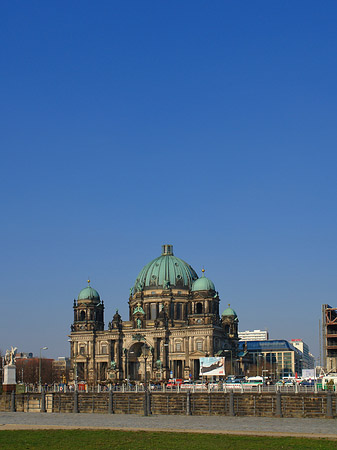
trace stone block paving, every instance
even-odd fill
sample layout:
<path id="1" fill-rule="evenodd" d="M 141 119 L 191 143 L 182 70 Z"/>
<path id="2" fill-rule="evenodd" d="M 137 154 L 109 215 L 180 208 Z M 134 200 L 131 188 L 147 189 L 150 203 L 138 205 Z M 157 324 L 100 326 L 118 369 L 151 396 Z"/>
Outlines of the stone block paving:
<path id="1" fill-rule="evenodd" d="M 268 418 L 213 416 L 194 416 L 152 415 L 147 417 L 133 414 L 88 414 L 42 413 L 0 412 L 0 431 L 6 429 L 47 429 L 90 428 L 97 429 L 104 428 L 126 430 L 176 431 L 229 434 L 267 435 L 282 436 L 300 436 L 322 438 L 337 439 L 337 432 L 336 419 L 284 418 Z"/>

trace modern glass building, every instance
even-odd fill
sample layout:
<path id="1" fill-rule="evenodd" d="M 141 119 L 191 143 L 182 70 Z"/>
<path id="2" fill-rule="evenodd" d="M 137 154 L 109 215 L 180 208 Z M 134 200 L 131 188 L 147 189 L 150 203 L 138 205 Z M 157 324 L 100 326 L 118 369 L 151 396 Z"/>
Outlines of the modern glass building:
<path id="1" fill-rule="evenodd" d="M 245 355 L 251 356 L 251 366 L 253 366 L 255 371 L 254 375 L 268 376 L 273 379 L 278 379 L 284 377 L 295 377 L 296 375 L 300 376 L 302 371 L 302 353 L 298 350 L 286 340 L 251 341 L 244 341 L 240 340 L 238 344 L 238 354 L 241 358 Z M 249 368 L 242 368 L 246 373 Z"/>

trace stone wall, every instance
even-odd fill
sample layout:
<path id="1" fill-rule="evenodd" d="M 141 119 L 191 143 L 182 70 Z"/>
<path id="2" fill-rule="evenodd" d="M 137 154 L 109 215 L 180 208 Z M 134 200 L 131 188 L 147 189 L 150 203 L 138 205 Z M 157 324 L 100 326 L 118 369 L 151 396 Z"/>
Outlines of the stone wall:
<path id="1" fill-rule="evenodd" d="M 149 413 L 156 414 L 191 415 L 223 415 L 273 417 L 310 417 L 314 418 L 337 417 L 337 405 L 336 394 L 328 392 L 302 394 L 296 393 L 286 394 L 272 393 L 171 393 L 154 392 L 150 394 L 149 407 Z M 33 393 L 17 394 L 3 393 L 0 397 L 0 411 L 36 412 L 91 413 L 144 414 L 145 408 L 145 394 L 128 392 L 106 392 L 102 393 L 49 393 L 45 394 Z"/>

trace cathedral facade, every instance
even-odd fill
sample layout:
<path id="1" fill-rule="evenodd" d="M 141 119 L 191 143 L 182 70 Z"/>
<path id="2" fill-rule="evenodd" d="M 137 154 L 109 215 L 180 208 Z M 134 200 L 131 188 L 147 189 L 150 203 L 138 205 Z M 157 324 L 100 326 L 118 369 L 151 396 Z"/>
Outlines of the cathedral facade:
<path id="1" fill-rule="evenodd" d="M 200 358 L 228 354 L 231 359 L 235 358 L 238 342 L 238 319 L 236 314 L 229 306 L 220 317 L 219 310 L 220 297 L 212 281 L 202 274 L 200 278 L 189 264 L 174 255 L 172 245 L 163 245 L 161 255 L 149 263 L 141 270 L 129 295 L 129 317 L 125 322 L 117 311 L 108 325 L 108 329 L 104 329 L 104 304 L 97 291 L 90 286 L 83 288 L 73 305 L 74 317 L 70 335 L 71 375 L 73 380 L 86 381 L 90 384 L 114 382 L 127 379 L 137 381 L 145 380 L 162 381 L 172 378 L 198 379 L 200 370 Z"/>

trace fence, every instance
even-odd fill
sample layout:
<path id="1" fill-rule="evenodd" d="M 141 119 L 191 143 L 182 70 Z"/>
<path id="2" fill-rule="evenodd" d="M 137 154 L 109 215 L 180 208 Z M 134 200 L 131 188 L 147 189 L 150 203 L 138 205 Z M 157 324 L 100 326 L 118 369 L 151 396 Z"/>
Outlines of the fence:
<path id="1" fill-rule="evenodd" d="M 226 383 L 219 385 L 215 384 L 203 385 L 191 385 L 187 387 L 183 385 L 173 386 L 168 387 L 164 385 L 149 385 L 148 389 L 152 392 L 169 392 L 184 393 L 189 392 L 193 393 L 204 392 L 217 392 L 254 393 L 275 393 L 279 392 L 284 393 L 313 393 L 326 392 L 327 389 L 323 390 L 321 386 L 316 384 L 309 386 L 302 386 L 298 384 L 290 385 L 264 385 L 260 384 L 256 385 L 247 383 Z M 111 389 L 118 392 L 144 392 L 144 385 L 131 385 L 123 384 L 119 385 L 111 386 Z M 52 393 L 60 392 L 67 393 L 74 391 L 74 386 L 58 385 L 44 387 L 45 392 Z M 91 393 L 109 392 L 110 388 L 107 386 L 101 386 L 85 386 L 85 391 Z M 28 386 L 22 386 L 22 392 L 40 393 L 41 389 L 39 386 Z M 330 390 L 335 391 L 336 386 L 332 386 Z"/>
<path id="2" fill-rule="evenodd" d="M 245 393 L 241 392 L 179 392 L 128 392 L 110 391 L 98 393 L 25 393 L 21 394 L 9 393 L 3 393 L 0 397 L 0 411 L 34 412 L 91 413 L 143 414 L 204 415 L 279 417 L 304 417 L 327 418 L 337 417 L 337 395 L 333 392 L 304 393 L 260 392 Z"/>

